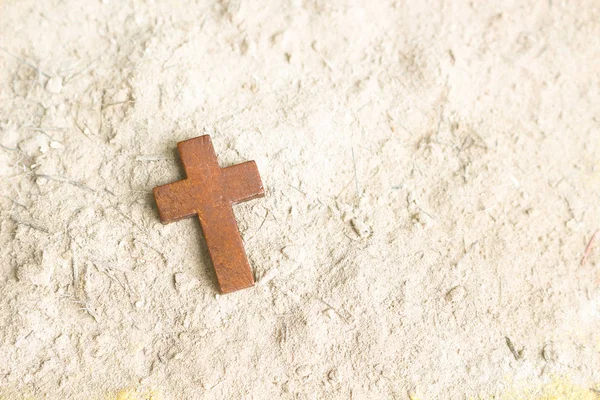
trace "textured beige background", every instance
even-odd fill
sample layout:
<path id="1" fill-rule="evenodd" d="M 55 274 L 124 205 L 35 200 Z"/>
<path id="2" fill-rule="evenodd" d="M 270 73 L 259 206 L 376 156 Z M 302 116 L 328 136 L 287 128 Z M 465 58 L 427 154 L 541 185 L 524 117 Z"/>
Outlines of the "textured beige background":
<path id="1" fill-rule="evenodd" d="M 0 13 L 0 396 L 63 399 L 105 398 L 128 388 L 166 398 L 206 399 L 329 398 L 352 399 L 431 399 L 503 396 L 524 389 L 534 398 L 554 379 L 568 380 L 582 397 L 592 398 L 600 383 L 600 250 L 596 247 L 583 267 L 579 265 L 587 242 L 600 224 L 600 8 L 596 1 L 463 2 L 311 1 L 266 2 L 4 1 Z M 223 166 L 255 158 L 267 189 L 267 197 L 234 208 L 258 284 L 254 289 L 219 297 L 197 220 L 161 226 L 151 193 L 152 187 L 179 179 L 182 173 L 175 151 L 176 141 L 210 133 Z M 506 337 L 512 342 L 517 358 L 508 349 Z"/>

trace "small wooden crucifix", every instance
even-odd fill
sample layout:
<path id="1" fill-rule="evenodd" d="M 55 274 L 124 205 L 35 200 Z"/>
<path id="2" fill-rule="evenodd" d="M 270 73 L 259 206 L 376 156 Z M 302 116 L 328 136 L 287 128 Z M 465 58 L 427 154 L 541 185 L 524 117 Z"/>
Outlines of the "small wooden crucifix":
<path id="1" fill-rule="evenodd" d="M 233 204 L 264 196 L 264 191 L 256 163 L 251 161 L 225 168 L 220 168 L 209 134 L 178 143 L 177 147 L 187 178 L 183 180 L 154 188 L 153 192 L 157 203 L 161 222 L 166 223 L 197 215 L 199 219 L 221 292 L 227 293 L 253 286 L 254 280 L 244 248 L 232 208 Z"/>

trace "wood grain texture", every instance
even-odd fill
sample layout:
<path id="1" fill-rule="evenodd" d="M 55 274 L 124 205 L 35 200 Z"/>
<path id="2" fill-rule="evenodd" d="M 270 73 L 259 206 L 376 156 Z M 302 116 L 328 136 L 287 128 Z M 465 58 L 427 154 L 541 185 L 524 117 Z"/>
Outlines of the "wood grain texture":
<path id="1" fill-rule="evenodd" d="M 264 190 L 256 164 L 252 161 L 220 169 L 210 136 L 205 135 L 178 143 L 178 150 L 186 175 L 186 179 L 154 188 L 154 193 L 161 221 L 165 224 L 196 215 L 198 216 L 216 274 L 221 293 L 227 293 L 253 286 L 254 280 L 244 248 L 232 208 L 234 204 L 264 196 Z"/>

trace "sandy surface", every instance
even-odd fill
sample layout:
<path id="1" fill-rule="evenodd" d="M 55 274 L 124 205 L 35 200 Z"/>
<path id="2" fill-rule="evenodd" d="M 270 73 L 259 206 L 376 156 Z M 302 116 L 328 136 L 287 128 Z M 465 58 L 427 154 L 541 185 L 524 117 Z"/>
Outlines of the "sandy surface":
<path id="1" fill-rule="evenodd" d="M 600 224 L 600 9 L 596 1 L 460 2 L 363 2 L 355 1 L 217 2 L 25 1 L 3 0 L 0 19 L 0 397 L 66 399 L 144 398 L 187 399 L 458 399 L 471 396 L 535 398 L 564 389 L 577 398 L 594 398 L 600 387 L 600 240 L 580 266 L 587 243 Z M 210 133 L 222 166 L 256 159 L 268 196 L 234 207 L 257 283 L 255 288 L 220 297 L 197 220 L 161 225 L 150 189 L 183 177 L 175 142 Z"/>

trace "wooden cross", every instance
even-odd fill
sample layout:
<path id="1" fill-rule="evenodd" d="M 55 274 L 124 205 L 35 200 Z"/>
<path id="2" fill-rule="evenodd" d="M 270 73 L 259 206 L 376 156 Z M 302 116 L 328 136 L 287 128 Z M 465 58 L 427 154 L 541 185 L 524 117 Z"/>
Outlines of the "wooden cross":
<path id="1" fill-rule="evenodd" d="M 214 266 L 221 293 L 227 293 L 253 286 L 254 280 L 248 261 L 232 208 L 233 204 L 264 196 L 264 191 L 256 163 L 252 161 L 220 169 L 209 134 L 178 143 L 177 147 L 187 178 L 167 185 L 157 187 L 153 190 L 162 223 L 168 223 L 196 215 L 199 219 L 211 259 Z"/>

